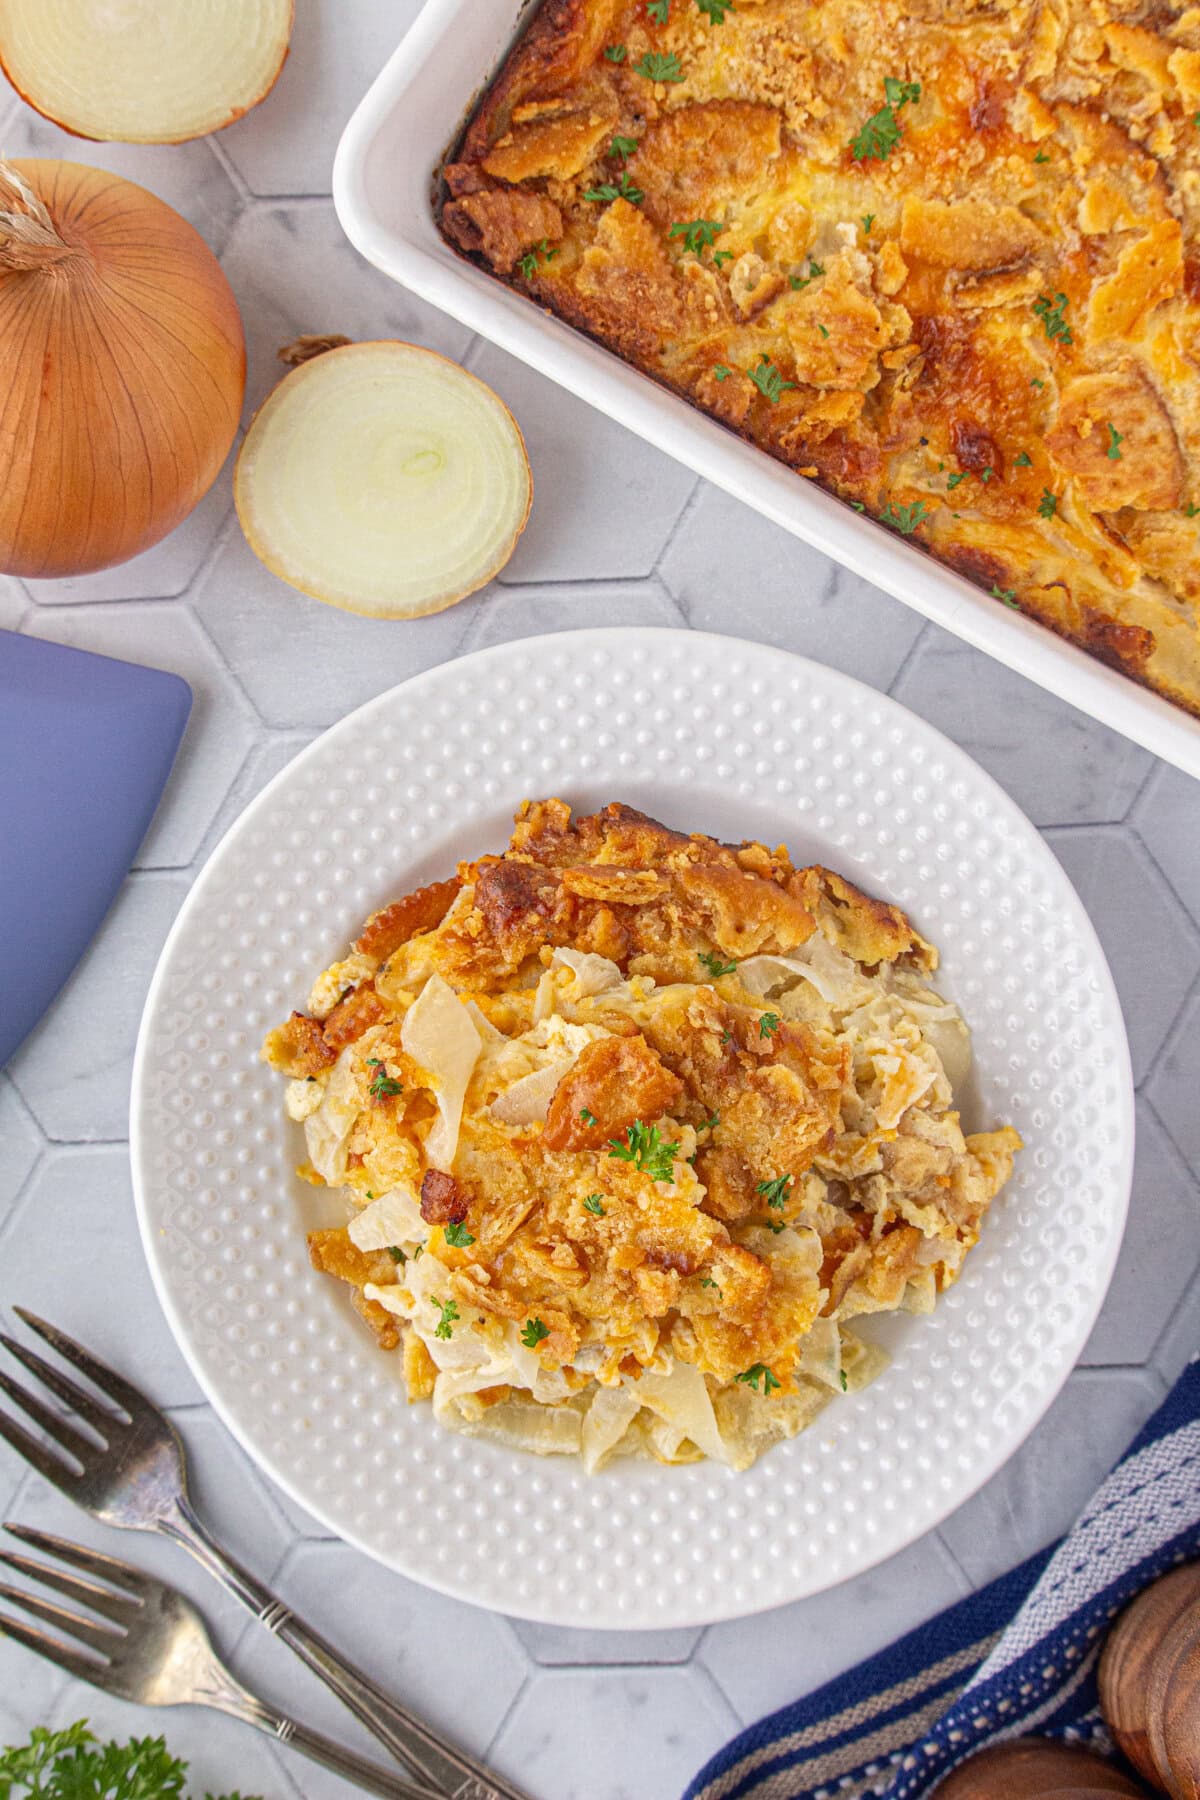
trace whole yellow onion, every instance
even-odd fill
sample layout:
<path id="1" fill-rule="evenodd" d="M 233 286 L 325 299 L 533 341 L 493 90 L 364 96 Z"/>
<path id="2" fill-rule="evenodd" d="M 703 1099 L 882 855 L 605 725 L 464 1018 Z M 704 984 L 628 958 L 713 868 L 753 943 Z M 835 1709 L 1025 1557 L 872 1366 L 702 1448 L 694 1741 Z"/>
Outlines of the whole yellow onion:
<path id="1" fill-rule="evenodd" d="M 214 256 L 191 226 L 156 196 L 120 177 L 71 162 L 30 160 L 0 166 L 0 572 L 36 578 L 81 574 L 119 563 L 157 543 L 190 512 L 213 483 L 236 434 L 245 382 L 245 339 L 235 298 Z"/>

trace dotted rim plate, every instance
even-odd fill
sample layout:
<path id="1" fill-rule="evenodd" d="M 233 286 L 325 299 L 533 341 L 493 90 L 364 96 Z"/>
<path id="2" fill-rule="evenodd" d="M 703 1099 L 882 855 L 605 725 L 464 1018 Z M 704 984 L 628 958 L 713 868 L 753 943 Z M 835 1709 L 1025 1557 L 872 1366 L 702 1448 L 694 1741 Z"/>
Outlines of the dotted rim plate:
<path id="1" fill-rule="evenodd" d="M 421 674 L 357 710 L 303 751 L 245 810 L 199 875 L 165 946 L 148 995 L 134 1066 L 131 1131 L 134 1186 L 145 1251 L 174 1336 L 212 1404 L 261 1468 L 330 1530 L 383 1563 L 440 1591 L 518 1616 L 569 1626 L 644 1628 L 695 1625 L 795 1601 L 864 1571 L 934 1527 L 1002 1465 L 1043 1415 L 1072 1368 L 1102 1303 L 1121 1242 L 1133 1164 L 1133 1088 L 1121 1013 L 1100 944 L 1060 865 L 1016 805 L 962 751 L 893 701 L 839 673 L 773 648 L 680 630 L 575 631 L 505 644 Z M 1027 1145 L 960 1279 L 929 1317 L 870 1320 L 894 1361 L 869 1390 L 833 1402 L 812 1428 L 738 1477 L 707 1462 L 678 1469 L 624 1461 L 588 1478 L 575 1458 L 535 1459 L 440 1430 L 428 1406 L 408 1406 L 396 1358 L 379 1353 L 339 1287 L 308 1269 L 303 1230 L 340 1214 L 293 1175 L 303 1140 L 282 1113 L 283 1083 L 256 1056 L 265 1029 L 303 1002 L 313 975 L 340 953 L 370 909 L 449 870 L 460 856 L 502 846 L 517 802 L 550 793 L 583 807 L 624 799 L 681 828 L 787 842 L 797 860 L 823 860 L 904 907 L 944 954 L 939 986 L 960 1003 L 975 1033 L 976 1069 L 963 1108 L 968 1129 L 1011 1121 Z"/>

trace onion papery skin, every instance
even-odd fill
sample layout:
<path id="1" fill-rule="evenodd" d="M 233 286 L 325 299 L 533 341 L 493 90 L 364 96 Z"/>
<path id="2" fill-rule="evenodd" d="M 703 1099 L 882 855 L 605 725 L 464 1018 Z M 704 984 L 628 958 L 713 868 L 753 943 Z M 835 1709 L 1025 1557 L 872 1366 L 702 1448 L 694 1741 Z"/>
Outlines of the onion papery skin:
<path id="1" fill-rule="evenodd" d="M 507 405 L 484 382 L 441 354 L 397 339 L 342 344 L 293 366 L 256 413 L 240 448 L 234 478 L 235 504 L 247 543 L 265 567 L 303 593 L 349 612 L 381 619 L 413 619 L 444 610 L 488 584 L 509 560 L 529 518 L 534 490 L 523 436 Z M 463 452 L 464 430 L 469 428 L 474 459 Z M 495 484 L 481 486 L 484 460 Z"/>
<path id="2" fill-rule="evenodd" d="M 236 435 L 246 378 L 245 340 L 236 300 L 215 257 L 192 227 L 154 194 L 109 173 L 68 162 L 28 160 L 11 165 L 44 204 L 70 256 L 43 268 L 0 273 L 0 572 L 31 578 L 72 576 L 113 566 L 153 546 L 188 515 L 214 482 Z"/>
<path id="3" fill-rule="evenodd" d="M 62 129 L 83 140 L 177 144 L 227 127 L 263 101 L 273 89 L 287 58 L 294 19 L 294 0 L 119 0 L 0 0 L 0 67 L 23 100 Z"/>

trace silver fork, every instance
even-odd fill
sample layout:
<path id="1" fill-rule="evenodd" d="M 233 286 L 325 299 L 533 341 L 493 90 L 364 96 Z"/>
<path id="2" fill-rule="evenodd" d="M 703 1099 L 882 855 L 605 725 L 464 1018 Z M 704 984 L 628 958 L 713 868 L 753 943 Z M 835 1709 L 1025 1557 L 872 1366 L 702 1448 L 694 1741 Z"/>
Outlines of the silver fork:
<path id="1" fill-rule="evenodd" d="M 12 1638 L 78 1679 L 135 1704 L 158 1706 L 197 1704 L 229 1714 L 287 1744 L 383 1800 L 436 1800 L 431 1791 L 370 1763 L 268 1706 L 238 1683 L 213 1650 L 204 1621 L 192 1604 L 173 1588 L 123 1562 L 51 1535 L 8 1523 L 4 1530 L 58 1561 L 54 1566 L 16 1552 L 0 1551 L 0 1562 L 62 1595 L 98 1617 L 89 1618 L 25 1590 L 0 1582 L 0 1596 L 75 1643 L 72 1649 L 59 1637 L 0 1615 L 0 1636 Z"/>
<path id="2" fill-rule="evenodd" d="M 116 1405 L 116 1414 L 41 1356 L 2 1332 L 0 1342 L 75 1418 L 66 1419 L 0 1370 L 0 1389 L 66 1453 L 66 1462 L 0 1410 L 0 1436 L 49 1482 L 95 1518 L 116 1527 L 159 1532 L 184 1548 L 268 1629 L 292 1649 L 394 1756 L 449 1800 L 528 1800 L 519 1790 L 456 1747 L 374 1685 L 223 1548 L 195 1513 L 188 1496 L 184 1448 L 170 1421 L 134 1387 L 53 1325 L 17 1306 L 17 1317 Z"/>

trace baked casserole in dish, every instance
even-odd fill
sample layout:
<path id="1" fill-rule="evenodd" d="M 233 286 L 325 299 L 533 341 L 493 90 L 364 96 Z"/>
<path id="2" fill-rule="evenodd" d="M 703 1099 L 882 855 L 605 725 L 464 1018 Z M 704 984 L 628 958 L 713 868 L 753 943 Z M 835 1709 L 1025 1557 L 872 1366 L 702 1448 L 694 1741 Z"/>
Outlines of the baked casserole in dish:
<path id="1" fill-rule="evenodd" d="M 263 1055 L 288 1078 L 287 1111 L 305 1127 L 307 1179 L 345 1195 L 347 1220 L 310 1234 L 314 1266 L 344 1282 L 382 1349 L 398 1353 L 411 1400 L 431 1400 L 439 1425 L 536 1453 L 579 1455 L 590 1472 L 618 1454 L 677 1464 L 707 1457 L 739 1470 L 880 1371 L 888 1359 L 852 1323 L 873 1312 L 927 1312 L 958 1275 L 1021 1144 L 1011 1127 L 964 1135 L 955 1098 L 970 1063 L 970 1038 L 959 1012 L 929 985 L 938 956 L 900 911 L 822 867 L 794 868 L 785 850 L 674 831 L 623 805 L 576 819 L 561 800 L 523 805 L 505 856 L 484 856 L 372 916 L 348 954 L 318 977 L 307 1006 L 268 1035 Z"/>
<path id="2" fill-rule="evenodd" d="M 455 247 L 761 448 L 1014 606 L 1196 715 L 1200 697 L 1200 6 L 1143 0 L 543 0 L 446 165 L 440 227 Z"/>

